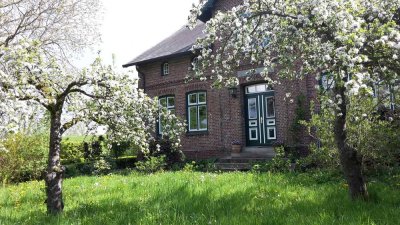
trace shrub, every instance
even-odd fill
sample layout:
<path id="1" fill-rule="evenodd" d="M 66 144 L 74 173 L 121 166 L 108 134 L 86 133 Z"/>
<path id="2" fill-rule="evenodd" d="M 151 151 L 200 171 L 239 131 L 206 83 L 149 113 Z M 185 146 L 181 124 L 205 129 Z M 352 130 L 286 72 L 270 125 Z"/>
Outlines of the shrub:
<path id="1" fill-rule="evenodd" d="M 136 163 L 136 168 L 138 171 L 150 173 L 164 170 L 167 164 L 166 163 L 166 156 L 162 155 L 157 157 L 151 156 L 147 157 L 146 160 L 140 161 Z"/>
<path id="2" fill-rule="evenodd" d="M 12 182 L 19 182 L 42 178 L 42 176 L 45 170 L 47 161 L 49 139 L 47 135 L 32 135 L 30 136 L 19 133 L 8 136 L 3 142 L 3 143 L 7 151 L 0 151 L 0 178 L 3 183 Z"/>
<path id="3" fill-rule="evenodd" d="M 348 143 L 359 152 L 362 157 L 364 172 L 373 172 L 389 170 L 394 167 L 398 167 L 400 152 L 400 140 L 399 135 L 400 125 L 400 113 L 394 111 L 384 113 L 376 107 L 375 99 L 369 98 L 365 98 L 361 100 L 356 97 L 350 98 L 352 104 L 347 115 L 348 119 L 346 126 Z M 322 107 L 319 113 L 313 113 L 310 122 L 301 122 L 308 127 L 310 135 L 317 138 L 318 142 L 311 145 L 311 151 L 309 156 L 297 161 L 303 169 L 313 167 L 322 168 L 339 169 L 339 157 L 334 138 L 334 132 L 333 122 L 335 118 L 334 112 L 328 108 Z M 322 97 L 324 101 L 329 101 Z"/>
<path id="4" fill-rule="evenodd" d="M 84 157 L 83 151 L 84 145 L 83 147 L 83 142 L 72 141 L 67 138 L 61 142 L 61 155 L 62 163 L 65 164 L 69 164 L 73 163 L 80 162 L 83 157 Z"/>
<path id="5" fill-rule="evenodd" d="M 127 156 L 125 157 L 121 157 L 117 159 L 115 159 L 115 163 L 116 169 L 121 169 L 132 168 L 134 167 L 137 160 L 136 156 Z"/>
<path id="6" fill-rule="evenodd" d="M 93 165 L 93 169 L 92 174 L 96 175 L 107 174 L 110 172 L 111 172 L 112 168 L 113 168 L 110 162 L 105 160 L 104 158 L 100 158 L 100 159 L 95 161 Z"/>
<path id="7" fill-rule="evenodd" d="M 167 138 L 162 138 L 164 139 L 159 139 L 152 142 L 151 142 L 149 146 L 150 156 L 154 156 L 156 157 L 161 156 L 165 156 L 166 164 L 170 169 L 174 163 L 181 163 L 183 162 L 185 158 L 183 153 L 179 150 L 175 150 L 172 146 L 172 142 Z"/>

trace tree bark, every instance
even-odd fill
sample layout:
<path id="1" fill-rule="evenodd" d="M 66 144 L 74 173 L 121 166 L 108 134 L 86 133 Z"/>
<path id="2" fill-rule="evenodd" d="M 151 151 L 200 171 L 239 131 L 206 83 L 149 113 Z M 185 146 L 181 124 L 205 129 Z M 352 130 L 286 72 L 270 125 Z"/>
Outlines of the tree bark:
<path id="1" fill-rule="evenodd" d="M 345 87 L 337 87 L 335 93 L 336 94 L 341 96 L 342 102 L 339 106 L 340 110 L 337 110 L 335 121 L 335 141 L 339 152 L 340 160 L 344 175 L 347 181 L 349 188 L 349 193 L 352 199 L 362 199 L 366 200 L 368 198 L 368 194 L 365 180 L 362 171 L 362 158 L 355 148 L 350 145 L 347 140 L 346 122 L 346 118 L 347 110 L 346 105 Z"/>
<path id="2" fill-rule="evenodd" d="M 61 131 L 61 116 L 62 110 L 55 109 L 51 114 L 50 142 L 48 162 L 46 178 L 45 177 L 47 200 L 46 198 L 47 210 L 48 214 L 58 214 L 63 211 L 64 205 L 62 195 L 62 180 L 65 167 L 61 166 L 60 159 Z"/>

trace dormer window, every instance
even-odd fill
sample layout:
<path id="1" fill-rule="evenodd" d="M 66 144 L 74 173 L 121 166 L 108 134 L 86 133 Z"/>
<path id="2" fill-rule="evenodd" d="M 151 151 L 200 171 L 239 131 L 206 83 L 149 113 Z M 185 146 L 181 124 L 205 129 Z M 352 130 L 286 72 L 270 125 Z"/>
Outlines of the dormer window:
<path id="1" fill-rule="evenodd" d="M 164 62 L 162 65 L 162 69 L 161 67 L 162 71 L 162 75 L 164 76 L 169 74 L 169 63 L 168 62 Z"/>

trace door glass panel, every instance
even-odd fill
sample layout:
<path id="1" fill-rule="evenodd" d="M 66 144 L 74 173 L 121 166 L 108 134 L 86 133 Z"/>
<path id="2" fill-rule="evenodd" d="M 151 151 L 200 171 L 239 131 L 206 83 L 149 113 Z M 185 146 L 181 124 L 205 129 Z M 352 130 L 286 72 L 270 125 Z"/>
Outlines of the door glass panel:
<path id="1" fill-rule="evenodd" d="M 256 102 L 256 98 L 252 98 L 248 100 L 248 113 L 249 119 L 257 119 L 257 114 L 258 116 L 257 111 Z"/>
<path id="2" fill-rule="evenodd" d="M 266 108 L 267 112 L 267 118 L 274 117 L 275 117 L 274 98 L 272 97 L 267 97 L 266 100 L 267 103 L 266 104 L 267 110 Z"/>
<path id="3" fill-rule="evenodd" d="M 258 140 L 258 137 L 257 128 L 250 128 L 249 131 L 250 136 L 250 140 Z"/>
<path id="4" fill-rule="evenodd" d="M 192 130 L 196 130 L 198 129 L 197 120 L 197 107 L 190 107 L 189 110 L 189 129 Z"/>
<path id="5" fill-rule="evenodd" d="M 268 130 L 268 139 L 276 139 L 276 131 L 275 127 L 269 127 Z"/>
<path id="6" fill-rule="evenodd" d="M 199 106 L 199 118 L 200 128 L 199 128 L 200 130 L 205 129 L 207 129 L 207 110 L 206 106 Z"/>
<path id="7" fill-rule="evenodd" d="M 254 121 L 249 121 L 249 126 L 257 126 L 257 120 L 252 120 Z"/>
<path id="8" fill-rule="evenodd" d="M 268 119 L 267 121 L 267 125 L 275 125 L 275 119 Z"/>

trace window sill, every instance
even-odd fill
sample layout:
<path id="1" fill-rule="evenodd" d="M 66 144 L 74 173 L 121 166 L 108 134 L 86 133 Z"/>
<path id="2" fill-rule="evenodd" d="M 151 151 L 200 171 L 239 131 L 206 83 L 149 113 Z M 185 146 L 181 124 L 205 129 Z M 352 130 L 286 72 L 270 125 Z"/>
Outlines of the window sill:
<path id="1" fill-rule="evenodd" d="M 186 132 L 186 136 L 196 136 L 207 135 L 209 134 L 208 130 L 206 131 L 194 131 Z"/>

